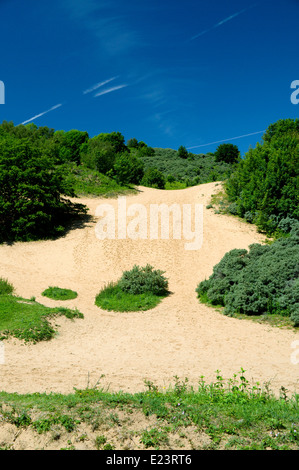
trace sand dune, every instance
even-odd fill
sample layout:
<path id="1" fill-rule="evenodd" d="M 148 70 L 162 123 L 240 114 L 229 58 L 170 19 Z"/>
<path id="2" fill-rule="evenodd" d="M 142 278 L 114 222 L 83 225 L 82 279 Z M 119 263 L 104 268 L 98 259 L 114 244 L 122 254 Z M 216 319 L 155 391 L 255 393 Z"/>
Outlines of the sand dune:
<path id="1" fill-rule="evenodd" d="M 72 321 L 63 318 L 55 319 L 59 333 L 53 340 L 33 345 L 24 344 L 14 338 L 5 342 L 5 364 L 0 365 L 0 389 L 10 392 L 70 392 L 74 389 L 94 385 L 103 373 L 101 384 L 109 386 L 111 390 L 137 391 L 144 390 L 144 379 L 166 387 L 173 382 L 174 375 L 189 378 L 190 383 L 196 384 L 202 374 L 208 382 L 214 380 L 217 368 L 226 377 L 230 377 L 244 367 L 248 379 L 262 383 L 270 381 L 272 389 L 278 390 L 281 385 L 293 392 L 298 384 L 298 365 L 291 363 L 292 342 L 299 338 L 295 332 L 227 317 L 197 301 L 195 290 L 198 283 L 210 275 L 214 265 L 232 248 L 247 248 L 250 244 L 263 241 L 264 237 L 251 226 L 230 216 L 218 215 L 206 208 L 212 194 L 221 188 L 214 182 L 178 191 L 165 191 L 139 187 L 140 193 L 126 197 L 127 205 L 138 203 L 148 208 L 151 203 L 203 204 L 203 244 L 200 250 L 187 251 L 184 247 L 185 240 L 134 240 L 130 239 L 100 240 L 95 236 L 96 217 L 83 227 L 72 230 L 66 236 L 54 241 L 42 241 L 0 246 L 0 276 L 8 278 L 15 287 L 18 294 L 27 298 L 35 296 L 37 301 L 49 306 L 59 304 L 41 296 L 43 290 L 52 285 L 77 290 L 78 299 L 59 303 L 65 306 L 76 307 L 84 314 L 85 319 Z M 117 280 L 125 269 L 130 269 L 135 264 L 143 266 L 148 263 L 164 271 L 172 294 L 154 309 L 146 312 L 126 313 L 105 312 L 94 305 L 95 296 L 108 281 Z M 97 206 L 103 202 L 117 206 L 117 199 L 92 199 L 79 199 L 89 207 L 91 216 L 95 214 Z"/>

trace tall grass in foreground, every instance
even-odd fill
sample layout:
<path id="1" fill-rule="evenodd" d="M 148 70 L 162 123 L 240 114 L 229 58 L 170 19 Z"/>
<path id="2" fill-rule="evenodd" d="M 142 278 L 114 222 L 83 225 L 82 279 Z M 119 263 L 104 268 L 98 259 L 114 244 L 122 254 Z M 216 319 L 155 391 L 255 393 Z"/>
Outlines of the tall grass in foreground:
<path id="1" fill-rule="evenodd" d="M 54 394 L 35 394 L 22 395 L 0 392 L 0 424 L 9 422 L 18 428 L 30 429 L 39 434 L 47 434 L 47 443 L 55 439 L 59 441 L 58 445 L 64 448 L 66 444 L 74 450 L 80 441 L 85 440 L 91 448 L 112 449 L 187 449 L 298 450 L 299 419 L 298 414 L 299 395 L 291 395 L 282 387 L 279 396 L 272 394 L 269 383 L 262 386 L 257 383 L 251 385 L 244 375 L 246 371 L 242 370 L 231 379 L 225 381 L 218 370 L 215 382 L 206 383 L 204 377 L 200 377 L 197 388 L 190 386 L 186 377 L 183 381 L 175 375 L 174 385 L 161 389 L 149 381 L 145 381 L 146 391 L 131 394 L 121 391 L 112 393 L 98 386 L 84 389 L 75 389 L 73 393 L 68 395 Z"/>

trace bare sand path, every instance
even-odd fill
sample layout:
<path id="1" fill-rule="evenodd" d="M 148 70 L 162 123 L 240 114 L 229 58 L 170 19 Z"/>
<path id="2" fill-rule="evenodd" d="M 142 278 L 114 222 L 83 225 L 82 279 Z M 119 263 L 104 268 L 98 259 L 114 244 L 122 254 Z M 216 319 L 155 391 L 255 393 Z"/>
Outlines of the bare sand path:
<path id="1" fill-rule="evenodd" d="M 5 342 L 5 363 L 0 366 L 0 390 L 22 393 L 37 392 L 72 392 L 74 388 L 93 386 L 102 375 L 101 384 L 109 386 L 110 390 L 139 391 L 145 388 L 144 379 L 150 380 L 159 385 L 167 387 L 176 375 L 183 379 L 188 376 L 190 383 L 196 384 L 202 374 L 208 382 L 214 380 L 217 368 L 227 379 L 244 367 L 247 379 L 263 383 L 269 381 L 272 389 L 278 391 L 281 385 L 292 391 L 297 390 L 299 365 L 291 362 L 292 342 L 299 338 L 297 333 L 254 323 L 249 320 L 231 319 L 198 302 L 195 291 L 199 282 L 210 275 L 214 265 L 232 248 L 247 248 L 250 244 L 263 241 L 264 237 L 256 232 L 255 228 L 232 217 L 217 214 L 206 208 L 212 194 L 220 189 L 216 182 L 177 191 L 164 191 L 140 187 L 138 195 L 126 196 L 127 206 L 136 202 L 148 208 L 151 203 L 203 204 L 203 244 L 200 250 L 187 251 L 184 247 L 186 240 L 134 240 L 130 239 L 100 240 L 95 236 L 96 218 L 84 227 L 72 230 L 64 237 L 54 241 L 42 241 L 0 246 L 0 276 L 5 277 L 15 286 L 17 294 L 29 298 L 34 295 L 37 301 L 50 306 L 59 304 L 41 296 L 41 292 L 50 285 L 77 290 L 78 299 L 59 303 L 65 306 L 76 307 L 84 314 L 84 318 L 73 321 L 63 318 L 55 319 L 59 333 L 53 340 L 33 345 L 24 344 L 14 338 Z M 101 288 L 109 281 L 117 280 L 125 269 L 130 269 L 135 264 L 142 266 L 148 263 L 166 272 L 172 294 L 153 310 L 135 313 L 106 312 L 95 306 L 94 299 Z M 103 202 L 117 206 L 117 199 L 79 199 L 89 207 L 91 216 L 95 214 L 97 206 Z"/>

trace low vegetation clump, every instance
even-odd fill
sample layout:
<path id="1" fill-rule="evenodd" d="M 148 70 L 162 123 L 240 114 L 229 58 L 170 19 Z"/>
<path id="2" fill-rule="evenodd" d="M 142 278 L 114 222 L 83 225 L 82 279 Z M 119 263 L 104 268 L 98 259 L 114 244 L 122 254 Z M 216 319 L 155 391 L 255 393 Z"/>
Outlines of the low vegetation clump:
<path id="1" fill-rule="evenodd" d="M 42 294 L 44 296 L 54 300 L 69 300 L 74 299 L 78 296 L 77 292 L 74 291 L 70 289 L 65 289 L 57 287 L 51 287 L 50 285 L 50 287 L 43 291 Z"/>
<path id="2" fill-rule="evenodd" d="M 145 172 L 143 177 L 141 181 L 141 185 L 158 189 L 165 189 L 166 179 L 162 172 L 161 172 L 155 168 L 148 168 Z"/>
<path id="3" fill-rule="evenodd" d="M 110 283 L 105 287 L 101 291 L 97 296 L 95 302 L 97 306 L 106 310 L 112 310 L 121 312 L 147 310 L 155 307 L 160 303 L 162 299 L 168 295 L 168 281 L 164 276 L 162 271 L 158 270 L 154 270 L 152 266 L 148 265 L 144 267 L 135 266 L 129 271 L 125 271 L 120 279 L 117 283 Z"/>
<path id="4" fill-rule="evenodd" d="M 58 316 L 65 316 L 70 319 L 79 318 L 83 318 L 83 314 L 76 310 L 61 307 L 53 308 L 49 308 L 35 301 L 12 295 L 13 287 L 8 283 L 6 284 L 11 287 L 9 292 L 4 293 L 2 289 L 0 292 L 0 341 L 12 336 L 27 342 L 35 342 L 49 340 L 54 337 L 56 331 L 51 324 L 50 320 Z M 3 283 L 0 281 L 0 290 Z"/>
<path id="5" fill-rule="evenodd" d="M 220 371 L 216 371 L 216 379 L 211 383 L 206 382 L 204 377 L 200 377 L 197 386 L 190 386 L 187 378 L 174 377 L 174 383 L 167 388 L 161 389 L 150 381 L 145 381 L 146 390 L 133 394 L 122 392 L 109 392 L 97 384 L 94 388 L 77 389 L 69 395 L 37 393 L 24 395 L 0 392 L 0 427 L 9 425 L 17 431 L 21 431 L 20 440 L 24 440 L 28 430 L 33 446 L 56 449 L 81 449 L 83 444 L 85 449 L 118 450 L 178 450 L 182 449 L 195 450 L 298 450 L 299 441 L 298 416 L 298 395 L 291 394 L 284 387 L 275 395 L 270 388 L 270 384 L 249 383 L 245 375 L 246 371 L 242 369 L 229 380 L 223 378 Z M 2 449 L 15 449 L 19 444 L 19 432 L 4 434 L 7 438 L 0 443 Z"/>
<path id="6" fill-rule="evenodd" d="M 135 265 L 131 270 L 124 272 L 120 280 L 119 284 L 122 290 L 129 293 L 136 294 L 140 294 L 150 292 L 155 295 L 164 295 L 167 293 L 168 285 L 168 280 L 164 277 L 164 273 L 160 270 L 154 270 L 152 266 L 148 265 L 144 267 L 140 267 Z"/>
<path id="7" fill-rule="evenodd" d="M 13 286 L 8 280 L 1 277 L 0 280 L 0 295 L 11 294 L 14 292 L 14 288 Z"/>
<path id="8" fill-rule="evenodd" d="M 213 269 L 213 273 L 208 279 L 200 282 L 196 290 L 200 299 L 213 305 L 219 305 L 224 307 L 224 313 L 230 315 L 237 313 L 251 316 L 262 315 L 266 316 L 277 315 L 290 318 L 294 326 L 299 326 L 299 227 L 292 230 L 288 237 L 281 237 L 269 245 L 254 244 L 249 247 L 249 251 L 242 249 L 234 249 L 227 253 Z"/>

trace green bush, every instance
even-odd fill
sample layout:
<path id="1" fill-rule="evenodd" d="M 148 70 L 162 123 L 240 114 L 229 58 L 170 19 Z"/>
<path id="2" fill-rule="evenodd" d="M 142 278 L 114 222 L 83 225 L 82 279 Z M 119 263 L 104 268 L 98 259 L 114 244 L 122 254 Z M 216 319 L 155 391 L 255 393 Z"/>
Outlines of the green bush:
<path id="1" fill-rule="evenodd" d="M 118 155 L 115 161 L 113 169 L 113 174 L 115 175 L 116 181 L 120 184 L 140 184 L 141 181 L 144 174 L 144 166 L 142 161 L 137 157 L 128 153 L 123 153 Z"/>
<path id="2" fill-rule="evenodd" d="M 125 292 L 133 294 L 141 294 L 149 292 L 155 295 L 163 295 L 167 292 L 168 286 L 168 280 L 162 275 L 165 273 L 160 270 L 154 270 L 152 266 L 148 265 L 144 267 L 140 267 L 135 265 L 130 271 L 125 271 L 122 276 L 119 282 L 120 288 Z"/>
<path id="3" fill-rule="evenodd" d="M 143 177 L 141 181 L 141 185 L 149 187 L 151 187 L 159 189 L 165 189 L 166 180 L 162 172 L 161 172 L 155 168 L 148 168 L 145 172 Z"/>
<path id="4" fill-rule="evenodd" d="M 249 315 L 277 314 L 289 317 L 295 326 L 299 326 L 299 284 L 298 280 L 299 272 L 299 228 L 293 228 L 288 237 L 280 238 L 270 245 L 261 245 L 257 244 L 251 245 L 249 251 L 240 249 L 230 250 L 213 269 L 213 273 L 208 280 L 201 282 L 196 290 L 200 299 L 215 305 L 221 305 L 225 307 L 224 313 L 231 315 L 238 313 Z"/>
<path id="5" fill-rule="evenodd" d="M 0 278 L 0 295 L 3 295 L 12 294 L 14 290 L 14 288 L 12 284 L 7 281 L 9 280 L 2 278 Z"/>

